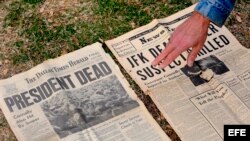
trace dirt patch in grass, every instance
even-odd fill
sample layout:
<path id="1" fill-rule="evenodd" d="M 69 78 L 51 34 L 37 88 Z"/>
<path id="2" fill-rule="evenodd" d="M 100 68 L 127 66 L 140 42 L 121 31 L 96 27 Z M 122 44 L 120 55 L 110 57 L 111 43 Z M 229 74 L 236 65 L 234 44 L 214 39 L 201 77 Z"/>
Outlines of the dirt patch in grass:
<path id="1" fill-rule="evenodd" d="M 40 11 L 38 11 L 44 19 L 48 21 L 52 26 L 58 26 L 64 24 L 71 24 L 76 22 L 77 21 L 94 21 L 94 15 L 92 9 L 94 5 L 94 3 L 90 0 L 47 0 L 37 9 Z"/>
<path id="2" fill-rule="evenodd" d="M 246 2 L 248 1 L 238 0 L 236 6 L 234 10 L 231 14 L 226 24 L 226 26 L 239 41 L 241 44 L 247 48 L 250 48 L 250 1 Z"/>

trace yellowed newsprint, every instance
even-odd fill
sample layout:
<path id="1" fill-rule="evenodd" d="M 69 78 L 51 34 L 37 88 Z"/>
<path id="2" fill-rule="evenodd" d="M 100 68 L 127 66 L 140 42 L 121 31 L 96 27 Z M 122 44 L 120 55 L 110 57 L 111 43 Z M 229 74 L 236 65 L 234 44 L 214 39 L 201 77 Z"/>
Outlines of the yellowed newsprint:
<path id="1" fill-rule="evenodd" d="M 164 69 L 152 66 L 151 63 L 158 54 L 165 48 L 169 38 L 174 29 L 189 17 L 192 13 L 195 5 L 190 7 L 169 17 L 162 19 L 156 19 L 147 25 L 141 27 L 112 40 L 106 41 L 107 45 L 125 69 L 143 90 L 147 94 L 149 94 L 152 99 L 183 141 L 223 141 L 223 124 L 250 124 L 250 65 L 249 67 L 250 54 L 225 27 L 220 28 L 213 24 L 210 25 L 208 30 L 207 39 L 204 46 L 200 52 L 192 68 L 186 66 L 187 55 L 191 50 L 184 52 L 167 67 Z"/>
<path id="2" fill-rule="evenodd" d="M 17 75 L 5 80 L 0 80 L 0 100 L 1 108 L 3 112 L 18 140 L 23 141 L 170 141 L 167 136 L 151 116 L 148 112 L 143 104 L 137 97 L 129 86 L 126 80 L 122 75 L 116 65 L 104 51 L 99 43 L 94 44 L 55 59 L 49 60 L 37 66 L 26 72 Z"/>

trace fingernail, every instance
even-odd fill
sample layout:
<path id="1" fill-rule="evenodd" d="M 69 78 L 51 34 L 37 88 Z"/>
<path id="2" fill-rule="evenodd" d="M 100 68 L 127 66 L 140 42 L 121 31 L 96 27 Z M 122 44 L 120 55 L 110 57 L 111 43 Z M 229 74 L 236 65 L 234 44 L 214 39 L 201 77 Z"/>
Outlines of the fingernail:
<path id="1" fill-rule="evenodd" d="M 157 65 L 155 61 L 154 60 L 151 64 L 151 65 L 156 66 Z"/>
<path id="2" fill-rule="evenodd" d="M 193 62 L 189 61 L 188 62 L 188 66 L 191 67 L 193 66 Z"/>
<path id="3" fill-rule="evenodd" d="M 159 68 L 162 69 L 165 67 L 163 65 L 159 65 Z"/>

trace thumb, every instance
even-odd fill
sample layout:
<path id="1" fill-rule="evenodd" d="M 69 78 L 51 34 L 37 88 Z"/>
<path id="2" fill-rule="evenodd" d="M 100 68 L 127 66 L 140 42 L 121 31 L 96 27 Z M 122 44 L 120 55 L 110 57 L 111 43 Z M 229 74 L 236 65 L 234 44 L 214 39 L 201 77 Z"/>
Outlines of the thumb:
<path id="1" fill-rule="evenodd" d="M 193 47 L 191 52 L 189 54 L 187 60 L 187 65 L 190 67 L 192 67 L 195 60 L 202 46 L 198 45 L 194 47 Z"/>

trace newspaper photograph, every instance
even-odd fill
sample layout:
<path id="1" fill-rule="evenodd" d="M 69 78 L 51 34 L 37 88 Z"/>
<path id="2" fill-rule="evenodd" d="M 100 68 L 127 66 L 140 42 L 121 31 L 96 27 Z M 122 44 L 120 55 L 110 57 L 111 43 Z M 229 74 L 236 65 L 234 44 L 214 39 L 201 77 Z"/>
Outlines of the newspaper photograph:
<path id="1" fill-rule="evenodd" d="M 134 140 L 149 141 L 166 141 L 170 140 L 146 109 L 142 102 L 137 97 L 113 61 L 103 50 L 100 43 L 96 43 L 55 59 L 50 59 L 26 72 L 19 74 L 7 79 L 0 81 L 1 98 L 0 103 L 1 108 L 18 140 L 23 141 L 55 141 L 59 140 L 66 141 L 109 141 L 113 140 L 120 141 Z"/>
<path id="2" fill-rule="evenodd" d="M 194 64 L 192 67 L 188 67 L 186 64 L 185 67 L 181 68 L 182 73 L 184 73 L 191 81 L 195 86 L 199 86 L 200 85 L 208 82 L 214 77 L 217 75 L 221 75 L 229 71 L 229 68 L 220 60 L 216 57 L 216 56 L 212 55 L 211 56 L 203 58 L 194 62 Z"/>
<path id="3" fill-rule="evenodd" d="M 249 50 L 242 46 L 232 34 L 228 30 L 225 26 L 219 27 L 211 23 L 208 30 L 207 39 L 196 60 L 192 68 L 187 66 L 187 56 L 191 49 L 184 52 L 169 65 L 163 69 L 151 65 L 152 61 L 162 52 L 167 45 L 173 31 L 179 25 L 192 15 L 195 5 L 192 6 L 164 19 L 156 19 L 144 26 L 138 28 L 114 39 L 105 42 L 109 48 L 123 67 L 131 76 L 144 92 L 149 95 L 167 120 L 183 141 L 223 141 L 223 124 L 250 124 L 249 118 L 250 112 L 250 92 L 249 88 L 250 84 L 250 68 L 248 64 L 250 59 L 250 55 Z"/>
<path id="4" fill-rule="evenodd" d="M 41 107 L 54 129 L 61 138 L 66 136 L 83 130 L 117 116 L 139 106 L 137 102 L 129 97 L 117 78 L 113 75 L 102 80 L 87 86 L 84 88 L 64 93 L 59 93 L 54 97 L 49 100 L 42 103 Z"/>

